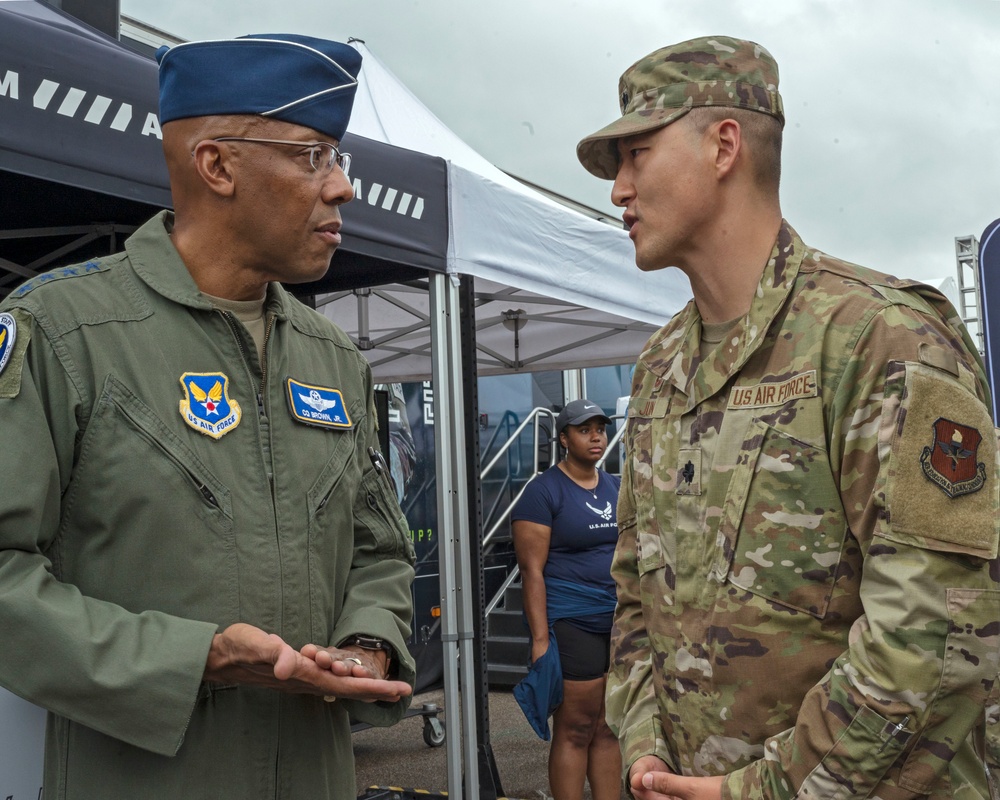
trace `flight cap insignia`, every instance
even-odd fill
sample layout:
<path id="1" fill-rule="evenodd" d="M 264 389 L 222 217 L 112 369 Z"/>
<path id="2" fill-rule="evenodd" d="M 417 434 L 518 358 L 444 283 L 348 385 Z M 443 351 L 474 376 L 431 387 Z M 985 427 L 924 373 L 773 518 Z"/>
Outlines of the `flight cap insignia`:
<path id="1" fill-rule="evenodd" d="M 342 393 L 337 389 L 306 384 L 289 377 L 286 381 L 286 393 L 292 417 L 301 423 L 330 429 L 349 429 L 354 426 L 346 409 Z"/>
<path id="2" fill-rule="evenodd" d="M 183 373 L 180 379 L 185 394 L 180 403 L 180 413 L 186 423 L 200 433 L 218 439 L 236 427 L 241 420 L 242 412 L 238 402 L 230 398 L 228 393 L 229 379 L 224 373 Z"/>
<path id="3" fill-rule="evenodd" d="M 932 445 L 923 449 L 920 459 L 924 475 L 952 498 L 979 491 L 986 484 L 986 468 L 984 462 L 976 462 L 976 453 L 983 438 L 977 429 L 940 417 L 933 425 L 934 440 Z"/>

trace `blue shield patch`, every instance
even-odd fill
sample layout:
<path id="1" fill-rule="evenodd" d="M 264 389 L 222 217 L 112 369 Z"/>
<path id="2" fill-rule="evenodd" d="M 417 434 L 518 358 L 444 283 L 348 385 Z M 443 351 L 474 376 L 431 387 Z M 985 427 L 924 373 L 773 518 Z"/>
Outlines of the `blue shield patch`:
<path id="1" fill-rule="evenodd" d="M 2 373 L 7 364 L 14 349 L 17 333 L 17 329 L 16 322 L 10 314 L 3 312 L 0 316 L 0 373 Z"/>
<path id="2" fill-rule="evenodd" d="M 217 439 L 235 428 L 241 420 L 242 412 L 239 403 L 228 396 L 229 379 L 224 373 L 184 373 L 180 379 L 184 392 L 184 397 L 180 402 L 180 413 L 186 424 L 200 433 Z"/>
<path id="3" fill-rule="evenodd" d="M 311 385 L 287 378 L 286 385 L 290 411 L 293 418 L 305 424 L 332 429 L 351 429 L 353 424 L 347 412 L 342 393 L 337 389 Z"/>

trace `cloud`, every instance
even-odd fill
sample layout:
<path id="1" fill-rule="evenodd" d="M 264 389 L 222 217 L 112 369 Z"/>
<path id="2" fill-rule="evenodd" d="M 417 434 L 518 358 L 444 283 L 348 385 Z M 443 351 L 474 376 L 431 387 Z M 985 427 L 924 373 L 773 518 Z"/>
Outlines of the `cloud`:
<path id="1" fill-rule="evenodd" d="M 994 54 L 1000 34 L 999 0 L 782 0 L 703 0 L 699 3 L 653 0 L 611 4 L 594 0 L 511 0 L 502 4 L 474 4 L 461 0 L 361 0 L 333 5 L 319 0 L 302 0 L 293 6 L 261 0 L 194 2 L 190 0 L 122 0 L 122 12 L 187 38 L 236 35 L 265 30 L 307 31 L 335 38 L 360 37 L 434 113 L 498 167 L 608 213 L 616 213 L 610 202 L 610 184 L 588 175 L 575 159 L 576 141 L 617 117 L 617 76 L 635 60 L 662 45 L 705 34 L 722 33 L 753 39 L 767 47 L 779 61 L 787 117 L 782 194 L 783 212 L 808 242 L 838 256 L 902 276 L 931 281 L 955 274 L 954 237 L 979 233 L 1000 214 L 1000 158 L 991 147 L 1000 137 L 1000 108 L 992 96 L 996 87 Z"/>

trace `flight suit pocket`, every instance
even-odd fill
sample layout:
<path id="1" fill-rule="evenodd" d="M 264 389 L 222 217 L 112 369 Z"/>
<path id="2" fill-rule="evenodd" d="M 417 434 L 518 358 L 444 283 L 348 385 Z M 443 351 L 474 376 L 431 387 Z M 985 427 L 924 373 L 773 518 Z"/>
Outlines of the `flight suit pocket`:
<path id="1" fill-rule="evenodd" d="M 718 554 L 715 565 L 716 576 L 768 600 L 822 619 L 829 606 L 846 536 L 846 518 L 825 449 L 804 442 L 785 431 L 756 418 L 750 424 L 730 482 L 719 531 Z"/>
<path id="2" fill-rule="evenodd" d="M 372 468 L 362 479 L 355 505 L 356 541 L 358 537 L 357 527 L 368 531 L 374 540 L 374 551 L 377 559 L 389 558 L 406 560 L 412 565 L 415 561 L 415 553 L 413 545 L 408 535 L 408 526 L 389 483 L 389 477 Z"/>
<path id="3" fill-rule="evenodd" d="M 65 496 L 63 521 L 53 557 L 61 578 L 78 586 L 84 594 L 106 600 L 134 611 L 151 609 L 225 625 L 237 620 L 239 582 L 231 491 L 144 401 L 116 378 L 109 377 L 87 427 L 74 475 Z"/>

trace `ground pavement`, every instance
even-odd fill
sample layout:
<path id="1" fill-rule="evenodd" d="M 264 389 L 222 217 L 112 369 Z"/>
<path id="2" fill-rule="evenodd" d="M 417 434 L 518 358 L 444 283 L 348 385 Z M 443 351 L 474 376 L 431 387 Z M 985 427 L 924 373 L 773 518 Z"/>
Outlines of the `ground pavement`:
<path id="1" fill-rule="evenodd" d="M 359 794 L 373 786 L 393 786 L 441 793 L 447 789 L 447 769 L 446 746 L 431 748 L 425 744 L 423 736 L 423 717 L 415 716 L 404 720 L 390 729 L 371 728 L 353 733 Z M 506 797 L 521 800 L 543 800 L 548 797 L 547 760 L 549 742 L 540 740 L 527 723 L 509 690 L 489 692 L 490 737 L 502 788 Z M 424 703 L 435 703 L 444 708 L 444 692 L 437 691 L 418 695 L 414 698 L 413 708 L 420 707 Z M 444 712 L 438 718 L 444 720 Z M 590 798 L 589 790 L 584 797 Z"/>

